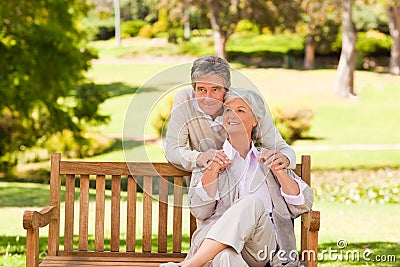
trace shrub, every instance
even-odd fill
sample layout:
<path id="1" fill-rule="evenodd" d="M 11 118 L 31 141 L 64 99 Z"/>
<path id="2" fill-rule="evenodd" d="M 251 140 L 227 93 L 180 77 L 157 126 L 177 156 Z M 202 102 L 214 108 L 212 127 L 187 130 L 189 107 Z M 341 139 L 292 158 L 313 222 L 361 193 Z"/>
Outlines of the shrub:
<path id="1" fill-rule="evenodd" d="M 168 26 L 168 22 L 162 21 L 158 21 L 154 23 L 152 27 L 152 32 L 153 36 L 158 36 L 159 34 L 167 32 Z"/>
<path id="2" fill-rule="evenodd" d="M 138 34 L 139 37 L 148 38 L 152 38 L 153 36 L 152 26 L 150 25 L 147 25 L 143 26 L 140 30 Z"/>
<path id="3" fill-rule="evenodd" d="M 392 43 L 392 39 L 387 35 L 375 30 L 371 30 L 367 32 L 358 32 L 357 36 L 356 51 L 361 54 L 361 57 L 366 56 L 378 56 L 382 55 L 386 56 L 390 54 L 390 51 Z M 340 51 L 342 43 L 342 33 L 340 32 L 337 37 L 337 39 L 332 45 L 333 51 Z"/>
<path id="4" fill-rule="evenodd" d="M 235 31 L 236 32 L 248 32 L 260 34 L 260 30 L 258 26 L 254 24 L 250 21 L 246 19 L 244 20 L 240 20 L 236 26 Z"/>
<path id="5" fill-rule="evenodd" d="M 131 21 L 123 22 L 121 26 L 121 29 L 123 36 L 127 36 L 134 37 L 138 35 L 141 28 L 145 26 L 150 24 L 142 20 L 133 20 Z"/>
<path id="6" fill-rule="evenodd" d="M 157 112 L 156 117 L 153 123 L 153 128 L 157 131 L 157 135 L 160 137 L 164 137 L 168 128 L 168 125 L 172 109 L 173 103 L 174 98 L 172 97 L 170 98 L 165 100 L 160 103 L 160 105 L 164 108 L 160 108 Z"/>
<path id="7" fill-rule="evenodd" d="M 358 40 L 356 46 L 357 51 L 361 51 L 365 55 L 389 55 L 392 43 L 392 39 L 387 35 L 383 33 L 373 30 L 366 32 L 358 32 Z"/>
<path id="8" fill-rule="evenodd" d="M 86 132 L 81 135 L 75 134 L 68 130 L 63 130 L 62 132 L 55 134 L 48 139 L 43 142 L 42 147 L 48 151 L 49 155 L 54 152 L 59 152 L 67 157 L 74 158 L 79 158 L 92 156 L 97 155 L 103 153 L 110 147 L 111 147 L 114 141 L 113 140 L 102 135 L 94 132 Z"/>
<path id="9" fill-rule="evenodd" d="M 313 111 L 309 109 L 289 108 L 276 108 L 274 114 L 276 127 L 280 132 L 283 138 L 290 144 L 299 139 L 303 138 L 308 131 L 311 127 L 311 120 L 313 116 Z"/>

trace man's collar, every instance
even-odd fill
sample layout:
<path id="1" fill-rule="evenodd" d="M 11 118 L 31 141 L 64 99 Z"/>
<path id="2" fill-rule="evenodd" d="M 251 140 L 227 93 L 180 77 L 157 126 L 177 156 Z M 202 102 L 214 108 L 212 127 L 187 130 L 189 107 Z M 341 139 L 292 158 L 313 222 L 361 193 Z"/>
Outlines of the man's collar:
<path id="1" fill-rule="evenodd" d="M 223 115 L 217 116 L 215 120 L 213 120 L 211 116 L 205 113 L 200 107 L 196 98 L 194 96 L 193 101 L 193 105 L 196 110 L 201 113 L 208 119 L 212 121 L 214 121 L 222 125 L 223 123 Z"/>

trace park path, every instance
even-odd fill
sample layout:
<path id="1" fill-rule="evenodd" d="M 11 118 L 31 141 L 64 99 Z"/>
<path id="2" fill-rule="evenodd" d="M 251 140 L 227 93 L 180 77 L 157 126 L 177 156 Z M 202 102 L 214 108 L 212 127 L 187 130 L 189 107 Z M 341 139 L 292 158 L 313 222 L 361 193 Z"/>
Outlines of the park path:
<path id="1" fill-rule="evenodd" d="M 91 63 L 100 64 L 139 64 L 137 63 L 144 64 L 142 63 L 149 64 L 173 64 L 192 63 L 197 57 L 182 55 L 165 55 L 161 56 L 151 55 L 139 55 L 135 56 L 122 58 L 107 58 L 93 59 Z"/>

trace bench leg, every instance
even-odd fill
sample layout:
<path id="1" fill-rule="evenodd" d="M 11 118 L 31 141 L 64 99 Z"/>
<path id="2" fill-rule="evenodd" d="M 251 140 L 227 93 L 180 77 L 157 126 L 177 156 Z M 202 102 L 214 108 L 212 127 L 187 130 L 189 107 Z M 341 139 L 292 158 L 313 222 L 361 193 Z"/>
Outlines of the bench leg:
<path id="1" fill-rule="evenodd" d="M 39 231 L 38 227 L 33 229 L 27 229 L 26 250 L 26 267 L 37 267 L 39 264 Z"/>
<path id="2" fill-rule="evenodd" d="M 309 230 L 307 239 L 308 247 L 308 251 L 309 251 L 308 255 L 311 255 L 305 259 L 307 267 L 316 267 L 318 262 L 318 231 L 310 231 Z"/>

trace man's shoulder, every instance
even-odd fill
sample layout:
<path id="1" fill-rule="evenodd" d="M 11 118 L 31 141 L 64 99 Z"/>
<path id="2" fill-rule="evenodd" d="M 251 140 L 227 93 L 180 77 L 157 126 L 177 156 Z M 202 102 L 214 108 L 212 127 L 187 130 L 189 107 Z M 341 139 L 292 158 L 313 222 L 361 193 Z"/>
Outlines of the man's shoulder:
<path id="1" fill-rule="evenodd" d="M 191 87 L 187 87 L 178 91 L 175 96 L 175 100 L 189 100 L 193 99 L 193 88 Z"/>

